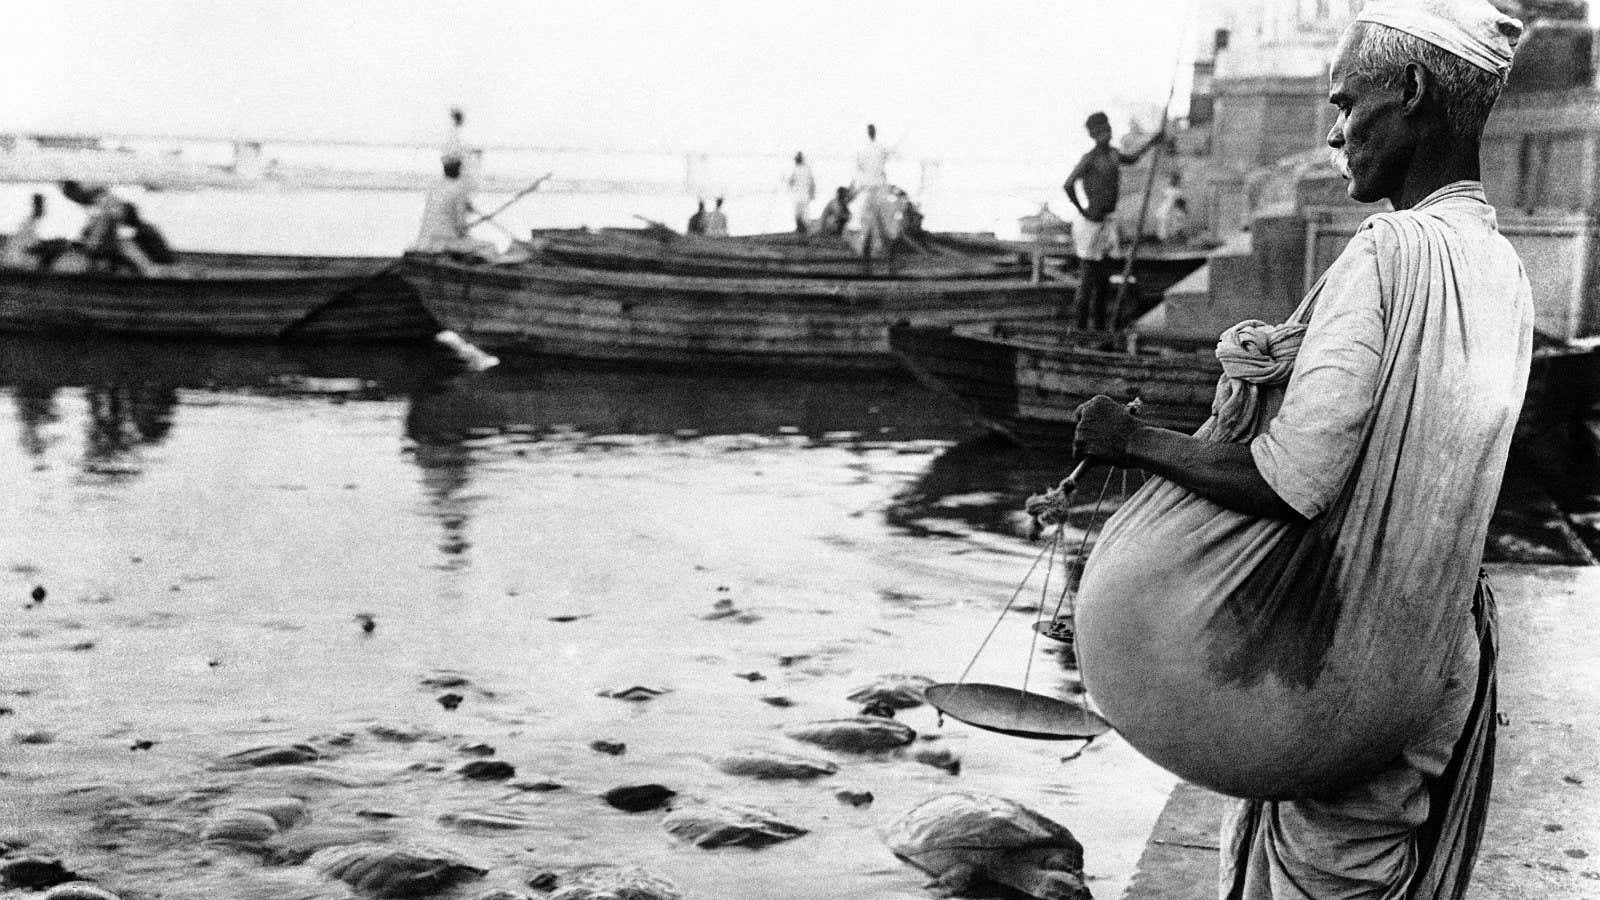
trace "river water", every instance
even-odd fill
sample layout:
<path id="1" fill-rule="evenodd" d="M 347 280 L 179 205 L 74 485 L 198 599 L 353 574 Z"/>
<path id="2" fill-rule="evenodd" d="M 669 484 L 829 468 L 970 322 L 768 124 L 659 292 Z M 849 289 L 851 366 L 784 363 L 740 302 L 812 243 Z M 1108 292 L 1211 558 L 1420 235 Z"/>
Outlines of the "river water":
<path id="1" fill-rule="evenodd" d="M 909 382 L 623 372 L 536 364 L 461 375 L 426 349 L 328 349 L 0 339 L 0 535 L 0 648 L 6 662 L 0 807 L 18 810 L 0 839 L 19 839 L 136 896 L 322 896 L 330 887 L 304 869 L 206 850 L 197 839 L 209 808 L 242 797 L 287 793 L 308 798 L 318 829 L 384 828 L 395 838 L 443 844 L 485 865 L 508 886 L 536 866 L 632 861 L 673 878 L 693 897 L 920 897 L 925 878 L 885 850 L 876 830 L 916 801 L 951 788 L 1003 793 L 1061 821 L 1083 839 L 1097 896 L 1119 896 L 1172 779 L 1111 736 L 1066 762 L 1078 745 L 1020 741 L 908 709 L 899 718 L 962 760 L 957 775 L 910 758 L 833 756 L 841 771 L 814 783 L 756 782 L 718 773 L 710 760 L 739 747 L 808 751 L 779 732 L 784 725 L 856 713 L 848 693 L 883 673 L 954 679 L 998 623 L 970 678 L 1019 685 L 1058 695 L 1072 687 L 1068 671 L 1032 637 L 1032 614 L 1000 613 L 1037 552 L 1006 515 L 1052 466 L 1020 471 L 964 421 Z M 702 851 L 673 842 L 659 827 L 660 813 L 621 814 L 596 798 L 612 786 L 659 782 L 688 797 L 759 804 L 811 833 L 773 849 Z M 454 776 L 468 743 L 488 743 L 528 781 L 554 780 L 563 790 L 523 793 Z M 252 746 L 312 742 L 325 751 L 317 764 L 222 774 L 208 769 L 221 755 Z M 515 810 L 528 824 L 512 831 L 461 830 L 440 816 L 483 808 Z M 460 708 L 447 712 L 422 680 L 446 671 L 468 678 Z M 597 696 L 637 685 L 668 692 L 641 704 Z M 375 738 L 375 723 L 424 733 L 411 744 Z M 948 477 L 950 455 L 961 473 L 983 458 L 993 478 Z M 870 791 L 875 802 L 857 809 L 834 799 L 841 790 Z M 590 750 L 596 739 L 626 744 L 621 757 Z"/>

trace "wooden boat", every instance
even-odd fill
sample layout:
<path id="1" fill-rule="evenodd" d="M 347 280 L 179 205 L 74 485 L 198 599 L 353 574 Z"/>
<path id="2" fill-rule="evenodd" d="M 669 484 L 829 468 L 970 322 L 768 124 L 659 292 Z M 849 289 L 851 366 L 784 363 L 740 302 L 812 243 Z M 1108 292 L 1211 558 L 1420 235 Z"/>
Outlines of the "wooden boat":
<path id="1" fill-rule="evenodd" d="M 1148 344 L 1132 355 L 1113 345 L 1110 335 L 1083 335 L 1051 322 L 999 322 L 950 327 L 895 326 L 889 330 L 890 351 L 920 381 L 963 406 L 993 430 L 1029 447 L 1070 447 L 1074 411 L 1081 402 L 1102 393 L 1122 400 L 1142 399 L 1141 418 L 1158 426 L 1192 430 L 1207 418 L 1220 368 L 1213 354 L 1214 342 Z"/>
<path id="2" fill-rule="evenodd" d="M 1214 356 L 1214 341 L 1140 341 L 1131 354 L 1108 335 L 1077 334 L 1052 321 L 980 323 L 953 327 L 894 326 L 888 337 L 892 353 L 918 380 L 957 403 L 996 432 L 1028 447 L 1062 451 L 1070 448 L 1075 407 L 1098 393 L 1122 400 L 1141 399 L 1140 417 L 1153 425 L 1187 431 L 1197 428 L 1209 415 L 1220 367 Z M 1528 389 L 1518 427 L 1518 445 L 1525 446 L 1553 429 L 1561 430 L 1595 406 L 1600 395 L 1600 349 L 1576 347 L 1541 335 L 1536 341 Z"/>
<path id="3" fill-rule="evenodd" d="M 407 255 L 401 272 L 419 291 L 423 306 L 441 324 L 485 349 L 647 364 L 836 369 L 893 369 L 886 333 L 890 324 L 948 325 L 974 321 L 1052 316 L 1071 297 L 1072 281 L 1032 283 L 1025 279 L 867 280 L 706 277 L 611 271 L 538 263 L 509 266 L 467 264 L 433 256 Z"/>
<path id="4" fill-rule="evenodd" d="M 752 241 L 676 238 L 653 239 L 647 236 L 603 232 L 594 234 L 540 235 L 531 244 L 541 258 L 552 262 L 599 269 L 699 276 L 908 279 L 940 279 L 1027 276 L 1028 266 L 1014 254 L 977 256 L 951 252 L 900 252 L 892 259 L 865 260 L 857 256 L 838 239 L 819 239 L 813 244 L 764 244 Z"/>
<path id="5" fill-rule="evenodd" d="M 74 271 L 0 268 L 0 330 L 45 333 L 90 333 L 180 337 L 275 338 L 298 323 L 297 336 L 318 340 L 377 341 L 426 337 L 437 330 L 397 271 L 396 261 L 388 258 L 307 256 L 187 252 L 162 275 L 145 276 Z M 327 308 L 312 321 L 301 321 Z"/>

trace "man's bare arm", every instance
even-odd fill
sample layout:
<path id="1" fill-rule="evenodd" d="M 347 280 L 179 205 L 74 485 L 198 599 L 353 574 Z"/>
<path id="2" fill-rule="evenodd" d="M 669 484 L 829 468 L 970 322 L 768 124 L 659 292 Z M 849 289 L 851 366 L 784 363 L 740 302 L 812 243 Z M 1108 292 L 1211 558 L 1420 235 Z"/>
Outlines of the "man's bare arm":
<path id="1" fill-rule="evenodd" d="M 1276 494 L 1257 469 L 1248 445 L 1214 442 L 1139 423 L 1122 404 L 1102 395 L 1080 406 L 1074 444 L 1074 456 L 1095 458 L 1114 465 L 1140 468 L 1171 481 L 1222 506 L 1251 515 L 1303 522 L 1303 517 Z"/>

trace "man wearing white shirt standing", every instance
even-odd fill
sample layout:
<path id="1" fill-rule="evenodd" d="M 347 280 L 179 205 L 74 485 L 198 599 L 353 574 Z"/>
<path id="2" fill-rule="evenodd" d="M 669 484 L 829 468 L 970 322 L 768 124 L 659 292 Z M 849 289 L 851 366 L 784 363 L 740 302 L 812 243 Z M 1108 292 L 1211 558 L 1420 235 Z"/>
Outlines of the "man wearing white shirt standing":
<path id="1" fill-rule="evenodd" d="M 787 177 L 785 183 L 793 205 L 796 228 L 796 233 L 805 234 L 807 230 L 809 207 L 815 196 L 816 189 L 814 175 L 802 152 L 796 152 L 794 159 L 794 167 Z"/>

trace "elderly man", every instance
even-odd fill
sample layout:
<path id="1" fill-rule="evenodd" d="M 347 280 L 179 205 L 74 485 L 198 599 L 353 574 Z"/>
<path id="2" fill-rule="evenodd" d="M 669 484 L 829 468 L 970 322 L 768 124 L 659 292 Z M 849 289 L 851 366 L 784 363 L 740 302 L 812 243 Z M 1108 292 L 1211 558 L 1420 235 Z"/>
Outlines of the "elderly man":
<path id="1" fill-rule="evenodd" d="M 1493 771 L 1495 630 L 1493 600 L 1480 578 L 1482 544 L 1506 462 L 1530 363 L 1532 304 L 1528 279 L 1485 197 L 1479 170 L 1480 132 L 1504 82 L 1521 26 L 1482 0 L 1372 0 L 1343 38 L 1330 72 L 1330 101 L 1339 111 L 1327 140 L 1357 202 L 1390 201 L 1395 212 L 1370 217 L 1289 321 L 1305 328 L 1279 407 L 1262 402 L 1264 424 L 1236 443 L 1143 426 L 1110 398 L 1097 397 L 1080 407 L 1075 451 L 1119 465 L 1140 467 L 1221 507 L 1315 529 L 1323 516 L 1336 523 L 1327 538 L 1341 553 L 1308 592 L 1333 592 L 1344 604 L 1406 604 L 1405 620 L 1427 622 L 1427 664 L 1445 686 L 1401 753 L 1362 780 L 1307 799 L 1241 801 L 1224 826 L 1219 894 L 1226 900 L 1460 898 L 1471 875 Z M 1398 683 L 1369 686 L 1400 701 L 1417 687 Z M 1361 582 L 1368 597 L 1339 594 L 1348 579 Z"/>

